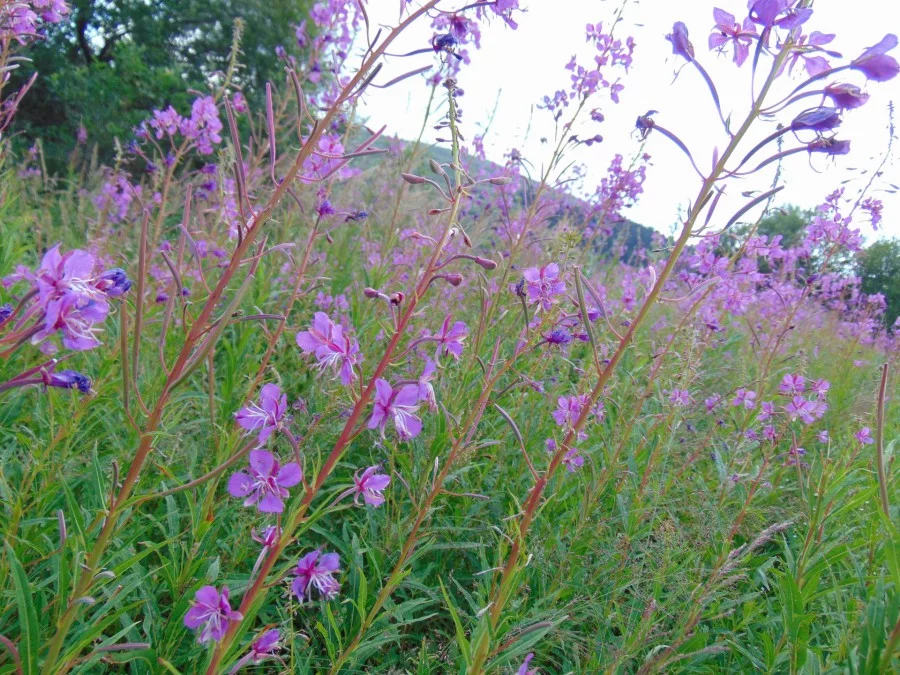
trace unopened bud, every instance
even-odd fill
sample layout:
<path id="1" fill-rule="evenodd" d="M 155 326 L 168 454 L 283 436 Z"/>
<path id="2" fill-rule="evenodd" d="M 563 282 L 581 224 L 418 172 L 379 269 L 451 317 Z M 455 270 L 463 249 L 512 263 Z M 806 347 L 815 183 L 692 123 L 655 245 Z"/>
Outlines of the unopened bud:
<path id="1" fill-rule="evenodd" d="M 426 182 L 425 178 L 412 174 L 404 173 L 400 174 L 404 181 L 411 184 L 421 184 Z"/>
<path id="2" fill-rule="evenodd" d="M 434 208 L 429 210 L 428 214 L 431 215 L 438 215 L 446 211 L 446 209 L 440 209 Z"/>
<path id="3" fill-rule="evenodd" d="M 494 177 L 490 178 L 488 182 L 493 185 L 507 185 L 511 183 L 511 178 L 504 176 Z"/>
<path id="4" fill-rule="evenodd" d="M 438 175 L 444 175 L 445 173 L 438 162 L 432 158 L 429 161 L 430 168 L 432 172 Z"/>
<path id="5" fill-rule="evenodd" d="M 472 242 L 467 233 L 463 230 L 462 233 L 463 237 L 463 241 L 467 247 L 471 248 L 473 246 Z"/>
<path id="6" fill-rule="evenodd" d="M 497 268 L 497 263 L 492 260 L 479 257 L 475 257 L 474 262 L 479 265 L 483 268 L 487 270 L 493 270 Z"/>
<path id="7" fill-rule="evenodd" d="M 444 275 L 445 280 L 454 287 L 459 286 L 462 282 L 463 278 L 461 274 L 455 273 L 452 273 Z"/>
<path id="8" fill-rule="evenodd" d="M 405 297 L 404 293 L 400 292 L 395 292 L 389 296 L 389 299 L 392 304 L 399 306 L 403 301 Z"/>
<path id="9" fill-rule="evenodd" d="M 373 299 L 378 298 L 380 294 L 377 290 L 367 286 L 364 290 L 364 295 L 366 298 Z"/>

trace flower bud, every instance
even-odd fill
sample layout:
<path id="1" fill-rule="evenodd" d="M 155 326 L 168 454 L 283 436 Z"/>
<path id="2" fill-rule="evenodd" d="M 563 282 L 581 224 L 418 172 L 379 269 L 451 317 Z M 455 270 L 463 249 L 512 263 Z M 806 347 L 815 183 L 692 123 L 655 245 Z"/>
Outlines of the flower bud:
<path id="1" fill-rule="evenodd" d="M 497 177 L 490 178 L 488 182 L 493 185 L 503 186 L 504 185 L 509 185 L 511 182 L 511 178 L 506 176 L 501 176 Z"/>
<path id="2" fill-rule="evenodd" d="M 389 297 L 391 304 L 398 306 L 402 303 L 405 298 L 405 294 L 401 292 L 394 292 Z"/>
<path id="3" fill-rule="evenodd" d="M 805 111 L 794 118 L 790 126 L 793 131 L 808 130 L 819 132 L 830 130 L 835 128 L 841 124 L 840 113 L 839 109 L 830 107 L 823 106 Z"/>
<path id="4" fill-rule="evenodd" d="M 490 271 L 496 269 L 497 263 L 492 260 L 479 257 L 475 257 L 474 262 L 479 265 L 483 268 Z"/>
<path id="5" fill-rule="evenodd" d="M 364 290 L 364 295 L 366 298 L 373 299 L 380 297 L 380 292 L 375 289 L 367 286 Z"/>
<path id="6" fill-rule="evenodd" d="M 444 171 L 438 162 L 432 158 L 429 161 L 430 168 L 432 172 L 438 175 L 446 175 Z"/>
<path id="7" fill-rule="evenodd" d="M 89 393 L 91 386 L 91 381 L 87 376 L 72 370 L 65 370 L 58 372 L 50 373 L 46 382 L 47 386 L 68 389 L 76 389 L 84 394 Z"/>
<path id="8" fill-rule="evenodd" d="M 673 49 L 673 54 L 681 56 L 691 62 L 694 58 L 694 48 L 688 37 L 688 31 L 685 23 L 679 21 L 674 24 L 672 33 L 666 35 L 666 39 L 672 43 Z"/>
<path id="9" fill-rule="evenodd" d="M 404 173 L 400 174 L 404 181 L 411 184 L 421 184 L 426 182 L 425 178 L 412 174 Z"/>
<path id="10" fill-rule="evenodd" d="M 452 273 L 444 275 L 445 280 L 450 284 L 455 287 L 459 286 L 462 282 L 463 278 L 461 274 L 455 273 Z"/>

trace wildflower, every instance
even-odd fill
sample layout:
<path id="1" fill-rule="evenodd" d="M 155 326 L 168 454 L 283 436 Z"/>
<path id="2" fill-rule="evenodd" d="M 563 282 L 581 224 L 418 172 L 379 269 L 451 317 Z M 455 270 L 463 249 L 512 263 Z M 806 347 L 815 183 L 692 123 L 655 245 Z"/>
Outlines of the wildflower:
<path id="1" fill-rule="evenodd" d="M 826 430 L 820 430 L 816 435 L 817 440 L 821 443 L 827 443 L 829 440 L 829 432 Z"/>
<path id="2" fill-rule="evenodd" d="M 757 393 L 752 390 L 746 390 L 740 387 L 735 393 L 735 397 L 732 401 L 732 406 L 742 406 L 749 410 L 755 408 Z"/>
<path id="3" fill-rule="evenodd" d="M 238 425 L 247 430 L 259 430 L 258 439 L 260 445 L 264 444 L 273 431 L 279 428 L 287 408 L 287 398 L 276 384 L 266 384 L 261 388 L 259 400 L 259 404 L 252 403 L 240 409 L 235 415 Z"/>
<path id="4" fill-rule="evenodd" d="M 540 268 L 529 268 L 524 271 L 523 275 L 528 295 L 532 303 L 540 303 L 545 311 L 550 309 L 554 301 L 554 296 L 564 295 L 566 289 L 565 284 L 559 277 L 559 266 L 555 263 L 550 263 Z"/>
<path id="5" fill-rule="evenodd" d="M 354 377 L 353 368 L 359 360 L 359 347 L 357 343 L 345 336 L 343 326 L 334 323 L 324 312 L 316 312 L 310 330 L 297 333 L 296 342 L 305 354 L 314 353 L 320 368 L 328 367 L 339 372 L 341 383 L 347 386 L 351 383 Z"/>
<path id="6" fill-rule="evenodd" d="M 849 67 L 863 73 L 867 79 L 880 82 L 888 81 L 896 76 L 900 70 L 900 64 L 891 56 L 886 54 L 898 45 L 898 37 L 893 34 L 887 34 L 879 43 L 865 50 L 858 58 L 851 62 Z"/>
<path id="7" fill-rule="evenodd" d="M 13 305 L 9 303 L 4 303 L 6 304 L 0 305 L 0 325 L 6 322 L 13 313 L 14 309 Z"/>
<path id="8" fill-rule="evenodd" d="M 847 83 L 835 83 L 825 87 L 824 92 L 825 96 L 830 98 L 835 107 L 842 109 L 852 109 L 860 107 L 867 102 L 869 95 L 863 92 L 860 88 L 855 85 Z"/>
<path id="9" fill-rule="evenodd" d="M 761 410 L 757 418 L 759 422 L 764 422 L 770 419 L 774 415 L 775 411 L 775 407 L 773 402 L 769 401 L 765 401 L 760 404 Z"/>
<path id="10" fill-rule="evenodd" d="M 387 419 L 391 418 L 401 440 L 407 440 L 415 437 L 421 432 L 422 424 L 419 418 L 414 414 L 418 409 L 419 394 L 418 387 L 414 385 L 407 385 L 395 390 L 386 380 L 380 378 L 375 381 L 376 393 L 373 411 L 368 424 L 369 429 L 380 428 L 383 437 Z"/>
<path id="11" fill-rule="evenodd" d="M 722 399 L 720 395 L 716 394 L 707 398 L 704 402 L 707 412 L 712 412 L 718 405 Z"/>
<path id="12" fill-rule="evenodd" d="M 805 424 L 812 424 L 815 419 L 815 415 L 816 409 L 815 402 L 806 399 L 798 395 L 794 395 L 790 403 L 785 406 L 785 412 L 789 415 L 791 420 L 795 420 L 799 417 Z"/>
<path id="13" fill-rule="evenodd" d="M 871 431 L 869 427 L 863 427 L 853 435 L 855 439 L 862 444 L 874 444 L 874 439 L 871 435 Z"/>
<path id="14" fill-rule="evenodd" d="M 830 156 L 847 155 L 850 151 L 850 141 L 837 139 L 833 137 L 827 138 L 822 137 L 815 140 L 807 145 L 807 150 L 810 154 L 814 152 L 818 152 L 826 154 Z"/>
<path id="15" fill-rule="evenodd" d="M 841 124 L 840 113 L 840 109 L 822 106 L 805 111 L 795 117 L 790 126 L 793 131 L 809 130 L 817 132 L 832 130 Z"/>
<path id="16" fill-rule="evenodd" d="M 687 26 L 683 22 L 679 21 L 673 25 L 672 33 L 666 35 L 666 39 L 672 43 L 673 49 L 673 54 L 681 56 L 691 62 L 694 58 L 694 48 L 689 39 Z"/>
<path id="17" fill-rule="evenodd" d="M 251 538 L 258 543 L 262 544 L 264 548 L 271 548 L 278 540 L 281 534 L 281 528 L 280 527 L 273 525 L 266 527 L 259 535 L 255 530 L 251 532 Z"/>
<path id="18" fill-rule="evenodd" d="M 72 370 L 64 370 L 62 371 L 50 373 L 46 382 L 47 386 L 69 389 L 76 389 L 84 394 L 89 393 L 91 386 L 91 381 L 87 376 Z"/>
<path id="19" fill-rule="evenodd" d="M 791 30 L 800 26 L 808 20 L 812 14 L 812 9 L 807 8 L 793 7 L 794 0 L 756 0 L 750 4 L 749 18 L 753 22 L 760 25 L 765 30 L 775 27 Z"/>
<path id="20" fill-rule="evenodd" d="M 805 390 L 805 379 L 802 375 L 787 374 L 783 378 L 778 390 L 783 394 L 788 395 L 802 394 Z"/>
<path id="21" fill-rule="evenodd" d="M 280 649 L 280 631 L 276 629 L 272 629 L 262 632 L 251 644 L 250 652 L 252 662 L 259 663 L 269 656 L 275 651 Z"/>
<path id="22" fill-rule="evenodd" d="M 359 472 L 354 475 L 354 487 L 344 494 L 354 493 L 354 503 L 358 505 L 360 496 L 362 496 L 364 502 L 369 505 L 375 507 L 379 506 L 384 503 L 385 499 L 382 493 L 388 486 L 392 480 L 389 475 L 378 473 L 380 466 L 377 465 L 366 468 L 360 477 Z"/>
<path id="23" fill-rule="evenodd" d="M 559 397 L 557 401 L 559 407 L 551 413 L 558 426 L 562 427 L 567 430 L 573 430 L 578 419 L 584 408 L 589 402 L 589 396 L 585 394 L 563 397 Z M 587 438 L 587 434 L 582 431 L 578 435 L 578 440 L 583 440 Z"/>
<path id="24" fill-rule="evenodd" d="M 749 55 L 750 46 L 757 35 L 753 22 L 748 18 L 744 20 L 743 25 L 737 23 L 734 15 L 714 7 L 713 13 L 716 23 L 708 41 L 710 50 L 717 49 L 722 52 L 726 44 L 732 42 L 734 51 L 733 62 L 739 67 L 744 63 Z"/>
<path id="25" fill-rule="evenodd" d="M 232 106 L 234 111 L 238 113 L 245 113 L 248 111 L 248 107 L 247 102 L 243 95 L 239 90 L 233 94 L 232 99 Z"/>
<path id="26" fill-rule="evenodd" d="M 339 573 L 339 555 L 335 553 L 322 554 L 320 550 L 314 550 L 302 557 L 294 571 L 295 576 L 291 585 L 292 591 L 297 597 L 300 602 L 311 598 L 311 591 L 313 587 L 324 599 L 332 599 L 340 592 L 340 585 L 333 575 Z"/>
<path id="27" fill-rule="evenodd" d="M 810 386 L 810 392 L 815 394 L 818 398 L 823 399 L 826 395 L 830 388 L 830 384 L 827 380 L 821 379 L 816 379 Z"/>
<path id="28" fill-rule="evenodd" d="M 546 343 L 552 345 L 561 347 L 567 345 L 572 342 L 573 336 L 569 332 L 562 328 L 553 328 L 545 337 Z"/>
<path id="29" fill-rule="evenodd" d="M 529 665 L 534 657 L 534 653 L 528 653 L 517 671 L 516 675 L 537 675 L 538 671 L 535 669 L 529 669 Z"/>
<path id="30" fill-rule="evenodd" d="M 431 383 L 433 379 L 436 368 L 435 363 L 429 358 L 427 358 L 423 371 L 418 380 L 418 393 L 419 401 L 425 402 L 429 409 L 434 412 L 437 408 L 437 403 L 434 388 Z"/>
<path id="31" fill-rule="evenodd" d="M 687 390 L 672 389 L 669 393 L 669 401 L 678 406 L 686 406 L 690 404 L 692 400 L 691 396 Z"/>
<path id="32" fill-rule="evenodd" d="M 467 325 L 461 321 L 454 322 L 451 326 L 452 315 L 447 315 L 443 322 L 440 332 L 434 336 L 434 340 L 439 344 L 435 356 L 435 360 L 441 355 L 451 354 L 457 361 L 463 350 L 463 344 L 468 334 L 468 330 Z"/>
<path id="33" fill-rule="evenodd" d="M 228 486 L 229 493 L 235 497 L 245 497 L 244 506 L 257 505 L 260 512 L 267 513 L 282 513 L 284 509 L 283 499 L 289 496 L 288 488 L 296 485 L 302 481 L 302 468 L 295 462 L 288 463 L 282 467 L 272 453 L 259 449 L 249 452 L 249 470 L 237 472 L 231 476 Z"/>
<path id="34" fill-rule="evenodd" d="M 582 467 L 585 461 L 583 456 L 581 456 L 577 448 L 571 448 L 566 453 L 562 461 L 568 472 L 573 473 L 578 469 Z"/>
<path id="35" fill-rule="evenodd" d="M 227 587 L 223 587 L 221 593 L 213 586 L 204 586 L 196 592 L 194 602 L 184 617 L 185 626 L 193 630 L 199 629 L 198 640 L 201 644 L 212 640 L 217 642 L 225 635 L 230 621 L 240 621 L 243 617 L 239 612 L 232 610 L 229 601 L 229 592 Z"/>
<path id="36" fill-rule="evenodd" d="M 834 40 L 836 34 L 824 34 L 818 31 L 813 31 L 808 37 L 800 35 L 800 29 L 798 28 L 793 31 L 796 37 L 795 42 L 795 50 L 788 59 L 788 69 L 792 74 L 794 66 L 802 59 L 807 73 L 811 78 L 831 68 L 829 62 L 823 56 L 815 53 L 823 50 L 818 49 Z"/>

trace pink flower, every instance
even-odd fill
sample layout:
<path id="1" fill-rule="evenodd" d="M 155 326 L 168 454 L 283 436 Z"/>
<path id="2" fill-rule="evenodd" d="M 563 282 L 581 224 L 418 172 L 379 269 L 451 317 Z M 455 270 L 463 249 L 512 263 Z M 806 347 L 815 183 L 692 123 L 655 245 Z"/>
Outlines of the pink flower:
<path id="1" fill-rule="evenodd" d="M 360 359 L 358 344 L 345 336 L 343 326 L 334 323 L 324 312 L 316 312 L 310 330 L 297 333 L 296 342 L 305 354 L 314 354 L 320 368 L 330 368 L 334 371 L 338 371 L 341 382 L 346 386 L 350 385 L 355 375 L 353 368 Z"/>
<path id="2" fill-rule="evenodd" d="M 534 653 L 528 653 L 517 671 L 516 675 L 537 675 L 538 671 L 535 669 L 529 669 L 529 665 L 534 657 Z"/>
<path id="3" fill-rule="evenodd" d="M 232 610 L 229 601 L 229 590 L 224 586 L 220 594 L 214 586 L 204 586 L 196 592 L 194 602 L 184 617 L 185 626 L 194 630 L 201 628 L 198 634 L 198 642 L 205 643 L 210 640 L 219 641 L 225 635 L 230 621 L 240 621 L 243 617 L 239 612 Z"/>
<path id="4" fill-rule="evenodd" d="M 562 461 L 568 472 L 572 473 L 583 466 L 584 462 L 584 458 L 580 454 L 578 448 L 571 448 L 566 453 Z"/>
<path id="5" fill-rule="evenodd" d="M 753 22 L 748 18 L 744 20 L 743 25 L 737 23 L 734 15 L 714 7 L 713 12 L 716 24 L 709 38 L 709 49 L 722 51 L 729 42 L 733 43 L 734 54 L 733 59 L 735 64 L 739 67 L 743 64 L 749 55 L 750 47 L 757 35 Z"/>
<path id="6" fill-rule="evenodd" d="M 544 310 L 549 310 L 554 302 L 554 297 L 565 294 L 566 289 L 565 284 L 559 277 L 559 266 L 555 263 L 550 263 L 540 268 L 529 268 L 524 271 L 523 275 L 526 285 L 529 298 L 532 303 L 539 303 Z"/>
<path id="7" fill-rule="evenodd" d="M 862 444 L 874 444 L 874 439 L 871 435 L 871 431 L 869 427 L 863 427 L 853 435 L 855 439 Z"/>
<path id="8" fill-rule="evenodd" d="M 765 401 L 760 404 L 761 410 L 757 417 L 758 421 L 763 422 L 767 421 L 774 415 L 775 411 L 775 407 L 773 402 L 769 401 Z"/>
<path id="9" fill-rule="evenodd" d="M 265 384 L 260 391 L 259 404 L 252 403 L 240 409 L 235 415 L 238 425 L 247 430 L 254 430 L 259 429 L 258 440 L 260 445 L 264 444 L 273 431 L 278 429 L 287 408 L 287 398 L 276 384 Z"/>
<path id="10" fill-rule="evenodd" d="M 900 70 L 900 64 L 891 56 L 886 54 L 898 45 L 898 37 L 893 34 L 887 34 L 879 43 L 865 50 L 858 58 L 851 62 L 850 67 L 863 73 L 867 79 L 880 82 L 888 81 L 896 76 Z"/>
<path id="11" fill-rule="evenodd" d="M 437 404 L 435 392 L 432 383 L 436 369 L 436 364 L 429 358 L 427 358 L 423 371 L 418 380 L 418 394 L 419 400 L 425 403 L 431 411 L 437 411 Z"/>
<path id="12" fill-rule="evenodd" d="M 816 405 L 814 401 L 810 401 L 796 394 L 785 407 L 785 412 L 789 415 L 791 420 L 795 420 L 799 417 L 805 424 L 811 424 L 815 421 Z"/>
<path id="13" fill-rule="evenodd" d="M 447 315 L 443 322 L 440 332 L 434 336 L 434 340 L 439 344 L 435 356 L 435 360 L 441 355 L 451 354 L 457 361 L 463 350 L 463 343 L 468 334 L 468 330 L 467 326 L 464 322 L 460 321 L 450 324 L 452 317 L 451 315 Z"/>
<path id="14" fill-rule="evenodd" d="M 302 557 L 294 571 L 295 577 L 291 585 L 292 591 L 301 603 L 306 599 L 311 599 L 311 590 L 316 589 L 322 598 L 333 599 L 340 591 L 340 584 L 333 576 L 340 572 L 339 554 L 335 553 L 322 554 L 319 550 L 314 550 Z"/>
<path id="15" fill-rule="evenodd" d="M 757 393 L 752 390 L 746 390 L 740 387 L 735 393 L 735 397 L 732 401 L 732 406 L 742 406 L 749 410 L 755 408 Z"/>
<path id="16" fill-rule="evenodd" d="M 779 388 L 780 392 L 785 395 L 791 395 L 802 394 L 805 390 L 805 379 L 802 375 L 786 374 L 783 378 Z"/>
<path id="17" fill-rule="evenodd" d="M 375 507 L 379 506 L 384 503 L 385 499 L 382 493 L 392 481 L 389 475 L 378 473 L 380 466 L 375 465 L 367 468 L 360 476 L 358 471 L 354 476 L 354 487 L 344 494 L 354 493 L 354 503 L 358 505 L 360 496 L 362 496 L 364 502 L 369 505 Z"/>
<path id="18" fill-rule="evenodd" d="M 289 496 L 287 488 L 292 487 L 301 482 L 303 476 L 301 467 L 295 461 L 282 466 L 272 454 L 264 450 L 254 450 L 249 453 L 249 470 L 237 472 L 231 476 L 228 486 L 229 493 L 235 497 L 245 497 L 244 506 L 257 505 L 260 512 L 267 513 L 282 513 L 284 509 L 283 499 Z"/>
<path id="19" fill-rule="evenodd" d="M 269 656 L 275 651 L 280 649 L 280 631 L 277 629 L 271 629 L 263 632 L 255 639 L 251 645 L 250 655 L 253 663 L 259 663 Z"/>
<path id="20" fill-rule="evenodd" d="M 558 408 L 552 412 L 552 416 L 558 425 L 566 430 L 573 430 L 576 422 L 583 410 L 589 401 L 589 396 L 586 394 L 558 398 Z M 587 434 L 582 431 L 578 435 L 578 440 L 583 440 L 587 438 Z"/>
<path id="21" fill-rule="evenodd" d="M 678 406 L 687 406 L 691 403 L 692 399 L 688 391 L 686 390 L 673 389 L 668 393 L 670 402 Z"/>
<path id="22" fill-rule="evenodd" d="M 419 392 L 418 385 L 406 385 L 396 390 L 385 380 L 380 378 L 375 381 L 376 393 L 373 411 L 368 423 L 368 429 L 380 428 L 383 437 L 388 418 L 392 420 L 400 440 L 407 440 L 415 437 L 421 432 L 422 424 L 420 420 L 414 413 L 418 410 Z"/>

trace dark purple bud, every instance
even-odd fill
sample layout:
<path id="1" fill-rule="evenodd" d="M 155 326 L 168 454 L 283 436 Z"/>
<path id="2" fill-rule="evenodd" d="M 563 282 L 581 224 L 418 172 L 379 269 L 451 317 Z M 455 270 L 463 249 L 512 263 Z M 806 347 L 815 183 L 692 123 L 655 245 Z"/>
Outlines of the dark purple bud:
<path id="1" fill-rule="evenodd" d="M 12 305 L 7 303 L 7 304 L 0 305 L 0 325 L 6 322 L 13 313 L 14 309 Z"/>
<path id="2" fill-rule="evenodd" d="M 855 85 L 847 83 L 834 83 L 826 87 L 824 91 L 825 95 L 829 97 L 837 108 L 844 109 L 852 109 L 860 107 L 867 102 L 869 96 Z"/>
<path id="3" fill-rule="evenodd" d="M 404 181 L 411 184 L 421 184 L 426 182 L 425 178 L 412 174 L 404 173 L 400 174 Z"/>
<path id="4" fill-rule="evenodd" d="M 320 217 L 334 214 L 335 210 L 329 200 L 323 199 L 317 206 L 317 212 Z"/>
<path id="5" fill-rule="evenodd" d="M 188 287 L 184 286 L 181 290 L 181 295 L 184 297 L 188 297 L 191 295 L 191 291 Z"/>
<path id="6" fill-rule="evenodd" d="M 452 53 L 458 44 L 458 39 L 448 32 L 447 34 L 435 35 L 432 40 L 432 47 L 435 52 L 440 52 L 442 51 Z"/>
<path id="7" fill-rule="evenodd" d="M 497 263 L 492 260 L 479 257 L 475 257 L 474 262 L 479 265 L 483 268 L 490 271 L 496 269 Z"/>
<path id="8" fill-rule="evenodd" d="M 163 304 L 168 301 L 169 297 L 168 293 L 163 292 L 159 292 L 161 293 L 158 293 L 155 299 L 156 303 L 161 304 Z"/>
<path id="9" fill-rule="evenodd" d="M 380 292 L 375 289 L 367 286 L 364 290 L 364 295 L 366 298 L 373 299 L 380 297 Z"/>
<path id="10" fill-rule="evenodd" d="M 515 292 L 518 297 L 522 298 L 526 298 L 527 294 L 525 289 L 526 287 L 526 283 L 524 279 L 520 279 L 515 286 Z"/>
<path id="11" fill-rule="evenodd" d="M 446 281 L 450 284 L 455 287 L 459 286 L 462 282 L 463 278 L 461 274 L 453 273 L 443 275 Z"/>
<path id="12" fill-rule="evenodd" d="M 548 344 L 561 346 L 566 345 L 572 342 L 573 338 L 571 334 L 565 330 L 560 328 L 555 328 L 544 338 Z"/>
<path id="13" fill-rule="evenodd" d="M 401 292 L 395 292 L 389 296 L 389 301 L 390 299 L 391 304 L 399 306 L 405 298 L 405 294 Z"/>
<path id="14" fill-rule="evenodd" d="M 364 221 L 368 218 L 368 214 L 366 210 L 361 210 L 356 211 L 352 213 L 346 217 L 345 222 L 352 221 Z"/>
<path id="15" fill-rule="evenodd" d="M 850 67 L 863 73 L 867 79 L 880 82 L 888 81 L 896 76 L 900 70 L 900 64 L 891 56 L 886 54 L 898 45 L 898 37 L 893 34 L 887 34 L 879 43 L 867 49 L 858 58 L 851 62 Z"/>
<path id="16" fill-rule="evenodd" d="M 91 387 L 91 381 L 87 376 L 72 370 L 65 370 L 58 372 L 50 373 L 46 382 L 47 386 L 69 389 L 76 389 L 85 394 L 89 392 Z"/>
<path id="17" fill-rule="evenodd" d="M 155 173 L 158 169 L 158 167 L 152 162 L 148 161 L 145 168 L 146 173 L 151 175 Z"/>
<path id="18" fill-rule="evenodd" d="M 666 35 L 666 39 L 672 43 L 673 49 L 673 54 L 680 56 L 691 62 L 694 58 L 694 49 L 688 37 L 688 30 L 686 26 L 682 21 L 674 23 L 672 33 Z"/>
<path id="19" fill-rule="evenodd" d="M 850 141 L 837 139 L 833 138 L 820 138 L 807 145 L 807 149 L 809 153 L 818 152 L 824 153 L 831 156 L 848 154 L 850 150 Z"/>
<path id="20" fill-rule="evenodd" d="M 95 286 L 109 297 L 118 297 L 126 293 L 133 286 L 133 282 L 128 278 L 124 270 L 120 268 L 114 268 L 103 272 Z"/>
<path id="21" fill-rule="evenodd" d="M 818 107 L 800 113 L 791 123 L 791 129 L 794 131 L 809 130 L 820 132 L 827 131 L 835 128 L 841 124 L 840 114 L 840 110 L 836 108 L 826 107 Z"/>

